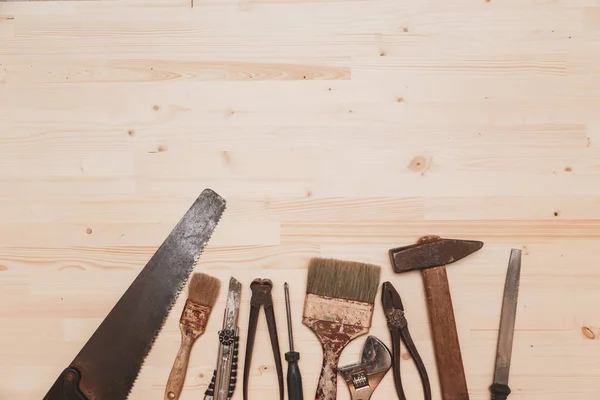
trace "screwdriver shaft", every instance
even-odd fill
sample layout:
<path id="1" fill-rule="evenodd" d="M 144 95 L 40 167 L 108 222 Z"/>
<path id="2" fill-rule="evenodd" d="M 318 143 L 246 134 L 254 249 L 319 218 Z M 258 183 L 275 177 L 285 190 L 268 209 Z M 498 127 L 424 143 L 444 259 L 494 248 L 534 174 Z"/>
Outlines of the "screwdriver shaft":
<path id="1" fill-rule="evenodd" d="M 285 354 L 285 358 L 288 363 L 287 379 L 288 395 L 288 400 L 303 400 L 303 393 L 302 380 L 298 364 L 300 358 L 300 354 L 294 351 L 291 317 L 289 289 L 289 285 L 285 282 L 284 288 L 286 304 L 288 328 L 290 347 L 290 351 Z"/>
<path id="2" fill-rule="evenodd" d="M 294 350 L 292 327 L 291 314 L 290 305 L 289 286 L 287 282 L 284 285 L 285 299 L 286 307 L 287 319 L 288 331 L 289 343 L 290 351 L 293 352 Z"/>

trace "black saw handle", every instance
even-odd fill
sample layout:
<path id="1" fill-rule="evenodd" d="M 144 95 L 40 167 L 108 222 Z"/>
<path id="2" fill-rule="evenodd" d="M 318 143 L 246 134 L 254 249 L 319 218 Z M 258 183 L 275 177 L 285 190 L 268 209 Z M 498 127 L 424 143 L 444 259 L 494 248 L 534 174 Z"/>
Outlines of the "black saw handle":
<path id="1" fill-rule="evenodd" d="M 81 374 L 76 368 L 70 367 L 65 369 L 59 377 L 46 395 L 42 400 L 88 400 L 80 390 L 79 388 L 79 384 L 81 380 Z"/>

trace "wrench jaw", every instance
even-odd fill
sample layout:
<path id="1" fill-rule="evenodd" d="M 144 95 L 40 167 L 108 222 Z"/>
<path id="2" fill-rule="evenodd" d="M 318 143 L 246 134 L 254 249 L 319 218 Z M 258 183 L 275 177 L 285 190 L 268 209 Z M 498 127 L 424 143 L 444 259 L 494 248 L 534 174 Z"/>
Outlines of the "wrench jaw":
<path id="1" fill-rule="evenodd" d="M 346 382 L 350 391 L 352 400 L 369 400 L 376 388 L 392 365 L 392 360 L 391 353 L 383 343 L 373 336 L 369 336 L 366 340 L 360 362 L 341 367 L 337 370 Z"/>

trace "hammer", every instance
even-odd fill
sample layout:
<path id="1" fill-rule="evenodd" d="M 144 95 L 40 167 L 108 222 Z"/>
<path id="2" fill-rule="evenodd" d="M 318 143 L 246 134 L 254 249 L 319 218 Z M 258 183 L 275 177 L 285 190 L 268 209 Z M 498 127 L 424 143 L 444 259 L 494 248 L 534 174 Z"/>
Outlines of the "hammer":
<path id="1" fill-rule="evenodd" d="M 424 281 L 427 300 L 428 311 L 432 333 L 437 367 L 443 400 L 469 400 L 469 396 L 459 343 L 446 269 L 445 265 L 455 262 L 469 255 L 482 248 L 483 242 L 470 240 L 444 239 L 437 236 L 424 236 L 416 244 L 392 249 L 389 252 L 393 268 L 396 273 L 400 273 L 414 270 L 421 270 Z"/>

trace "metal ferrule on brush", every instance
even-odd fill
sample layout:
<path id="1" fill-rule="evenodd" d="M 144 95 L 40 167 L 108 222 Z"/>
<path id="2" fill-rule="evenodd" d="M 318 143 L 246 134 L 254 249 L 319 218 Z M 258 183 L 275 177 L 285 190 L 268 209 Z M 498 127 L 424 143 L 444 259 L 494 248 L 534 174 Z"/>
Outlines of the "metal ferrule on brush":
<path id="1" fill-rule="evenodd" d="M 343 334 L 345 329 L 352 328 L 353 332 L 356 328 L 370 328 L 373 314 L 374 304 L 338 298 L 332 298 L 311 294 L 306 295 L 303 318 L 303 323 L 307 325 L 313 325 L 321 321 L 339 325 L 339 333 Z"/>
<path id="2" fill-rule="evenodd" d="M 191 331 L 197 335 L 203 334 L 205 331 L 212 308 L 207 306 L 204 306 L 188 298 L 186 301 L 180 320 L 180 326 L 184 329 Z"/>

